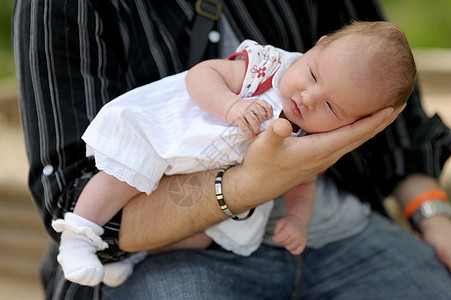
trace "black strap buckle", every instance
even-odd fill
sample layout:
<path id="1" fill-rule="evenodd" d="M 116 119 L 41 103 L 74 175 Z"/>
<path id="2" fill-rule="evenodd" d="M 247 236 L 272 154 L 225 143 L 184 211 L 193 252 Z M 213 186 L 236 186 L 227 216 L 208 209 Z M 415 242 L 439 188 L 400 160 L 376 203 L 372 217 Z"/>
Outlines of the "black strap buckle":
<path id="1" fill-rule="evenodd" d="M 216 0 L 204 0 L 206 1 L 201 0 L 197 0 L 195 8 L 197 13 L 202 16 L 214 21 L 218 20 L 221 14 L 222 10 L 222 6 L 220 2 Z M 203 9 L 202 6 L 203 2 L 209 3 L 215 6 L 216 6 L 216 13 L 212 13 Z"/>

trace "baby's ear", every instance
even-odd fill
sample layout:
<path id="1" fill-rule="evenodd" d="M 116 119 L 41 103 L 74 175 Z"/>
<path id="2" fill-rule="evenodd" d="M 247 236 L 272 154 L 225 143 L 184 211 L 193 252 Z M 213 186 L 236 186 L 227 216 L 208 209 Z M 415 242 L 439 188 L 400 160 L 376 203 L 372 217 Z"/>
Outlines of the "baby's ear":
<path id="1" fill-rule="evenodd" d="M 315 44 L 315 45 L 319 45 L 322 41 L 324 39 L 328 36 L 326 35 L 324 35 L 318 40 L 317 41 Z"/>
<path id="2" fill-rule="evenodd" d="M 319 42 L 325 38 L 327 37 L 327 35 L 323 35 L 318 41 Z"/>

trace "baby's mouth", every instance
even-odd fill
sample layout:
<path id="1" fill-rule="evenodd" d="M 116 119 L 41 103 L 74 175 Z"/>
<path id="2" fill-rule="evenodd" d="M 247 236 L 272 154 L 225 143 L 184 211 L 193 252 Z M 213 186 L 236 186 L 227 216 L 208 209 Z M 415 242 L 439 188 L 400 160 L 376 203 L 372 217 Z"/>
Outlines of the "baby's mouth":
<path id="1" fill-rule="evenodd" d="M 291 107 L 295 115 L 296 115 L 300 118 L 303 119 L 302 114 L 298 106 L 295 101 L 291 99 Z"/>

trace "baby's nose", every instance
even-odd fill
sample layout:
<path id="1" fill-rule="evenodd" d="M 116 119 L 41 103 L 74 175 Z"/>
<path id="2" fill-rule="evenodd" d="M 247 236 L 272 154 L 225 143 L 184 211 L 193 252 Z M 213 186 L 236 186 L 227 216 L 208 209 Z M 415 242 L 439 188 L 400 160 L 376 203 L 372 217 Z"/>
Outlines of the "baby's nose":
<path id="1" fill-rule="evenodd" d="M 308 111 L 310 111 L 314 109 L 314 101 L 313 101 L 311 96 L 309 95 L 303 95 L 302 100 L 303 100 L 303 104 Z"/>

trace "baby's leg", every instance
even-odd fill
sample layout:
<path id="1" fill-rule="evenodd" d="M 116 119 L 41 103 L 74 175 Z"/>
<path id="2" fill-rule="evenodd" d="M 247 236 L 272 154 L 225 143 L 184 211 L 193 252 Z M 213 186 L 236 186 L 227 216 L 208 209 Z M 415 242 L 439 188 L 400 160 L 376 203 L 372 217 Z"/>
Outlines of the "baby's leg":
<path id="1" fill-rule="evenodd" d="M 101 171 L 92 178 L 90 180 L 83 190 L 78 200 L 74 209 L 74 213 L 91 221 L 101 226 L 105 225 L 112 218 L 127 204 L 129 200 L 140 193 L 137 189 L 111 175 Z"/>
<path id="2" fill-rule="evenodd" d="M 135 188 L 103 172 L 98 172 L 88 183 L 80 195 L 73 213 L 66 213 L 64 219 L 60 219 L 53 222 L 52 226 L 57 232 L 61 232 L 60 252 L 58 256 L 58 261 L 61 265 L 65 276 L 68 280 L 75 282 L 79 284 L 93 286 L 98 284 L 103 280 L 104 272 L 103 267 L 96 254 L 97 250 L 104 250 L 107 246 L 100 237 L 103 233 L 102 226 L 109 220 L 135 195 L 139 193 Z"/>
<path id="3" fill-rule="evenodd" d="M 298 255 L 304 250 L 307 242 L 307 228 L 313 213 L 316 188 L 316 177 L 308 180 L 293 188 L 284 194 L 284 203 L 286 208 L 287 214 L 277 222 L 273 239 L 277 243 L 282 243 L 291 254 Z"/>

